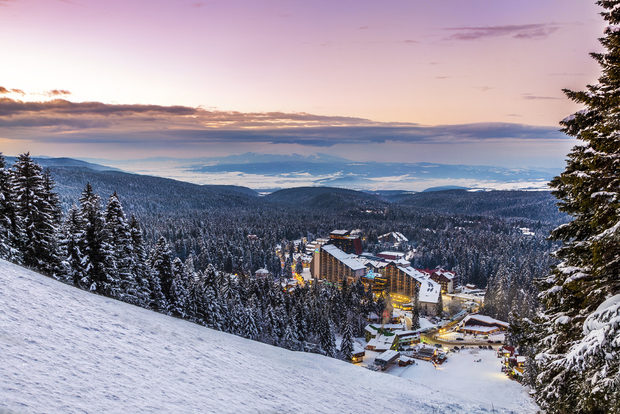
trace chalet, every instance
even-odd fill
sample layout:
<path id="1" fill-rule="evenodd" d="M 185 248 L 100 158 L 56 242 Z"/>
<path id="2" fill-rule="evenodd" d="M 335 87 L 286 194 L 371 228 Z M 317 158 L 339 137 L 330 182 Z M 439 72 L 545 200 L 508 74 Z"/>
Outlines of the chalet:
<path id="1" fill-rule="evenodd" d="M 398 360 L 399 366 L 407 366 L 412 364 L 415 362 L 413 358 L 401 355 Z"/>
<path id="2" fill-rule="evenodd" d="M 436 354 L 436 348 L 427 346 L 422 344 L 416 347 L 415 347 L 411 356 L 414 358 L 430 361 Z"/>
<path id="3" fill-rule="evenodd" d="M 260 278 L 265 278 L 269 276 L 270 276 L 270 272 L 266 269 L 265 268 L 261 268 L 255 271 L 255 277 Z"/>
<path id="4" fill-rule="evenodd" d="M 466 333 L 486 335 L 507 330 L 510 325 L 506 322 L 501 321 L 488 316 L 476 314 L 472 314 L 465 317 L 461 323 L 461 331 Z"/>
<path id="5" fill-rule="evenodd" d="M 353 344 L 353 351 L 351 359 L 352 364 L 353 363 L 358 363 L 362 362 L 365 355 L 365 352 L 362 346 L 355 342 Z"/>
<path id="6" fill-rule="evenodd" d="M 381 352 L 392 349 L 398 349 L 398 337 L 393 333 L 386 333 L 384 334 L 380 334 L 370 340 L 366 345 L 366 349 Z"/>
<path id="7" fill-rule="evenodd" d="M 387 350 L 375 358 L 375 365 L 379 366 L 384 371 L 387 367 L 387 366 L 398 360 L 400 356 L 400 352 L 393 350 Z"/>
<path id="8" fill-rule="evenodd" d="M 420 334 L 416 331 L 408 330 L 410 331 L 395 331 L 394 333 L 398 338 L 398 344 L 399 350 L 404 350 L 412 348 L 416 344 L 420 343 Z"/>

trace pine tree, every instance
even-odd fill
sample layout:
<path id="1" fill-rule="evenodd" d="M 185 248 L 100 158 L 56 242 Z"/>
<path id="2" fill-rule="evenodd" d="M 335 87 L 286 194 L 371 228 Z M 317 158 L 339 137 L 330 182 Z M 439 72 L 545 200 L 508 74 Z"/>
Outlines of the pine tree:
<path id="1" fill-rule="evenodd" d="M 136 283 L 137 297 L 142 306 L 147 306 L 151 301 L 152 293 L 150 289 L 150 273 L 147 264 L 147 257 L 146 250 L 144 246 L 142 231 L 136 218 L 132 215 L 129 221 L 129 229 L 131 240 L 132 264 L 133 264 L 132 273 L 134 279 Z"/>
<path id="2" fill-rule="evenodd" d="M 134 265 L 133 246 L 129 224 L 128 224 L 120 201 L 115 191 L 110 197 L 105 212 L 105 226 L 111 250 L 111 259 L 115 263 L 112 268 L 113 274 L 108 274 L 112 287 L 111 286 L 113 296 L 127 302 L 136 304 L 140 302 L 140 295 L 136 280 L 133 273 Z"/>
<path id="3" fill-rule="evenodd" d="M 86 260 L 83 254 L 85 250 L 85 239 L 84 235 L 85 229 L 85 224 L 77 207 L 73 206 L 68 212 L 60 232 L 60 238 L 59 242 L 60 246 L 61 268 L 61 272 L 65 281 L 79 287 L 82 280 L 86 275 L 84 264 Z"/>
<path id="4" fill-rule="evenodd" d="M 29 152 L 18 156 L 12 171 L 13 178 L 12 183 L 12 190 L 14 197 L 16 214 L 21 227 L 21 231 L 16 243 L 18 248 L 23 252 L 23 264 L 46 272 L 52 273 L 59 263 L 56 248 L 56 233 L 59 223 L 57 198 L 51 192 L 51 183 L 46 184 L 41 167 L 31 159 Z"/>
<path id="5" fill-rule="evenodd" d="M 551 237 L 564 243 L 556 253 L 560 262 L 548 277 L 540 283 L 544 311 L 536 361 L 540 373 L 536 380 L 537 399 L 542 408 L 550 412 L 620 412 L 619 374 L 620 346 L 619 310 L 620 304 L 620 188 L 620 49 L 620 0 L 603 0 L 596 3 L 604 8 L 602 15 L 609 25 L 601 42 L 606 51 L 591 54 L 603 69 L 598 84 L 588 86 L 586 91 L 565 91 L 567 97 L 586 108 L 561 121 L 565 133 L 582 141 L 584 145 L 577 145 L 569 154 L 565 171 L 551 182 L 554 195 L 560 199 L 560 210 L 570 214 L 574 220 L 555 229 Z"/>
<path id="6" fill-rule="evenodd" d="M 327 356 L 334 357 L 336 353 L 336 349 L 335 336 L 333 328 L 331 322 L 327 316 L 324 316 L 321 318 L 319 335 L 321 347 Z"/>
<path id="7" fill-rule="evenodd" d="M 187 303 L 189 299 L 189 290 L 187 284 L 189 278 L 185 269 L 185 267 L 179 258 L 175 258 L 172 264 L 173 276 L 173 281 L 171 287 L 171 302 L 169 305 L 169 313 L 175 316 L 185 318 L 187 317 L 186 310 L 188 305 Z"/>
<path id="8" fill-rule="evenodd" d="M 111 286 L 108 274 L 113 271 L 112 250 L 108 242 L 108 236 L 105 224 L 105 219 L 101 208 L 101 204 L 99 196 L 95 194 L 90 184 L 87 184 L 80 198 L 80 216 L 84 223 L 83 239 L 79 244 L 83 246 L 82 257 L 82 264 L 85 275 L 82 279 L 79 284 L 82 288 L 108 295 L 111 293 Z"/>
<path id="9" fill-rule="evenodd" d="M 351 322 L 349 319 L 347 319 L 344 326 L 343 336 L 341 344 L 340 350 L 343 356 L 347 360 L 351 360 L 354 349 L 353 344 L 353 336 Z"/>
<path id="10" fill-rule="evenodd" d="M 171 290 L 173 278 L 172 263 L 172 254 L 166 240 L 162 235 L 158 240 L 151 253 L 149 261 L 153 276 L 159 280 L 161 290 L 168 303 L 172 302 L 172 295 Z"/>
<path id="11" fill-rule="evenodd" d="M 22 256 L 16 245 L 19 231 L 18 220 L 15 209 L 15 203 L 12 188 L 12 179 L 10 171 L 6 166 L 5 159 L 0 152 L 0 258 L 6 259 L 18 263 L 22 262 Z"/>

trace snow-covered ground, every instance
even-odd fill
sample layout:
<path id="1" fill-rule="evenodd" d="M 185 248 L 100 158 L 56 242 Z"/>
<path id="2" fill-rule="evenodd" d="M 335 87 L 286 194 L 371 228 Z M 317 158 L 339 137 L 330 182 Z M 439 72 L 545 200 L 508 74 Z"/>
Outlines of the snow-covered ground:
<path id="1" fill-rule="evenodd" d="M 515 382 L 504 389 L 489 381 L 471 379 L 471 363 L 461 365 L 450 360 L 441 373 L 453 373 L 455 380 L 439 377 L 439 372 L 417 366 L 404 369 L 401 377 L 375 372 L 344 362 L 312 354 L 293 352 L 237 337 L 82 291 L 0 260 L 0 410 L 31 413 L 116 412 L 131 413 L 154 412 L 292 412 L 330 413 L 337 412 L 492 412 L 532 412 L 536 408 Z M 512 399 L 500 398 L 500 392 L 514 394 Z"/>
<path id="2" fill-rule="evenodd" d="M 394 366 L 387 371 L 390 374 L 424 383 L 434 389 L 442 389 L 449 393 L 456 393 L 469 396 L 473 399 L 482 403 L 486 406 L 500 407 L 512 410 L 519 413 L 536 412 L 537 407 L 530 398 L 526 389 L 518 383 L 508 378 L 501 370 L 501 359 L 496 356 L 497 352 L 493 350 L 481 350 L 472 348 L 448 354 L 448 360 L 443 364 L 435 368 L 430 362 L 417 360 L 415 365 L 404 367 Z"/>

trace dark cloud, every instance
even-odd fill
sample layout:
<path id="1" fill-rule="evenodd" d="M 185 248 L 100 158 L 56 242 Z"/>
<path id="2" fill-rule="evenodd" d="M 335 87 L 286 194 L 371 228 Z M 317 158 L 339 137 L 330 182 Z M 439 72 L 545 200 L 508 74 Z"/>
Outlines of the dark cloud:
<path id="1" fill-rule="evenodd" d="M 0 116 L 5 116 L 16 115 L 26 113 L 49 113 L 71 115 L 125 115 L 137 113 L 146 113 L 150 112 L 174 114 L 179 115 L 190 115 L 196 113 L 197 109 L 183 106 L 134 105 L 114 105 L 97 102 L 84 102 L 76 103 L 61 99 L 39 102 L 27 102 L 6 98 L 0 98 Z"/>
<path id="2" fill-rule="evenodd" d="M 361 118 L 278 112 L 252 113 L 217 111 L 180 106 L 136 105 L 114 105 L 95 102 L 82 102 L 76 103 L 60 99 L 43 102 L 28 102 L 0 97 L 0 131 L 5 138 L 64 143 L 113 143 L 131 146 L 156 144 L 173 147 L 184 144 L 225 143 L 250 143 L 295 144 L 316 147 L 327 147 L 339 144 L 366 144 L 392 142 L 422 143 L 480 142 L 485 140 L 536 139 L 566 139 L 566 136 L 553 127 L 541 127 L 507 123 L 486 123 L 455 125 L 423 126 L 415 123 L 380 123 Z"/>
<path id="3" fill-rule="evenodd" d="M 8 89 L 2 86 L 0 86 L 0 94 L 6 94 L 10 92 Z"/>
<path id="4" fill-rule="evenodd" d="M 403 43 L 408 44 L 415 44 L 419 43 L 418 41 L 410 39 L 407 39 L 403 40 Z"/>
<path id="5" fill-rule="evenodd" d="M 446 38 L 448 40 L 475 40 L 485 38 L 494 37 L 509 36 L 516 39 L 530 39 L 543 38 L 547 37 L 559 29 L 558 25 L 554 24 L 526 24 L 522 25 L 481 26 L 475 27 L 457 27 L 445 28 L 446 31 L 455 32 Z"/>

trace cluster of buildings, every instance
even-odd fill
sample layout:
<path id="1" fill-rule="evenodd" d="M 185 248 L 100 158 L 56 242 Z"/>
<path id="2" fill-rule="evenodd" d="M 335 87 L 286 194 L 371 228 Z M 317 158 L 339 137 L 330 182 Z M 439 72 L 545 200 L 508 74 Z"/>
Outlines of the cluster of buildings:
<path id="1" fill-rule="evenodd" d="M 360 280 L 366 287 L 370 286 L 374 292 L 379 293 L 384 292 L 390 294 L 394 306 L 404 309 L 411 309 L 417 293 L 419 309 L 430 315 L 436 314 L 441 298 L 441 293 L 453 293 L 456 282 L 456 275 L 452 272 L 440 268 L 431 270 L 413 268 L 410 262 L 406 260 L 404 253 L 395 251 L 384 251 L 375 255 L 362 252 L 362 245 L 361 234 L 342 230 L 335 230 L 330 233 L 329 239 L 318 239 L 306 245 L 314 254 L 309 268 L 313 279 L 340 285 L 345 281 L 350 284 Z M 407 239 L 399 233 L 389 233 L 380 237 L 393 237 L 400 242 Z"/>
<path id="2" fill-rule="evenodd" d="M 502 371 L 509 377 L 518 381 L 520 381 L 523 375 L 524 369 L 525 369 L 526 357 L 519 355 L 518 350 L 511 346 L 505 345 L 498 350 L 498 357 L 502 358 Z"/>

